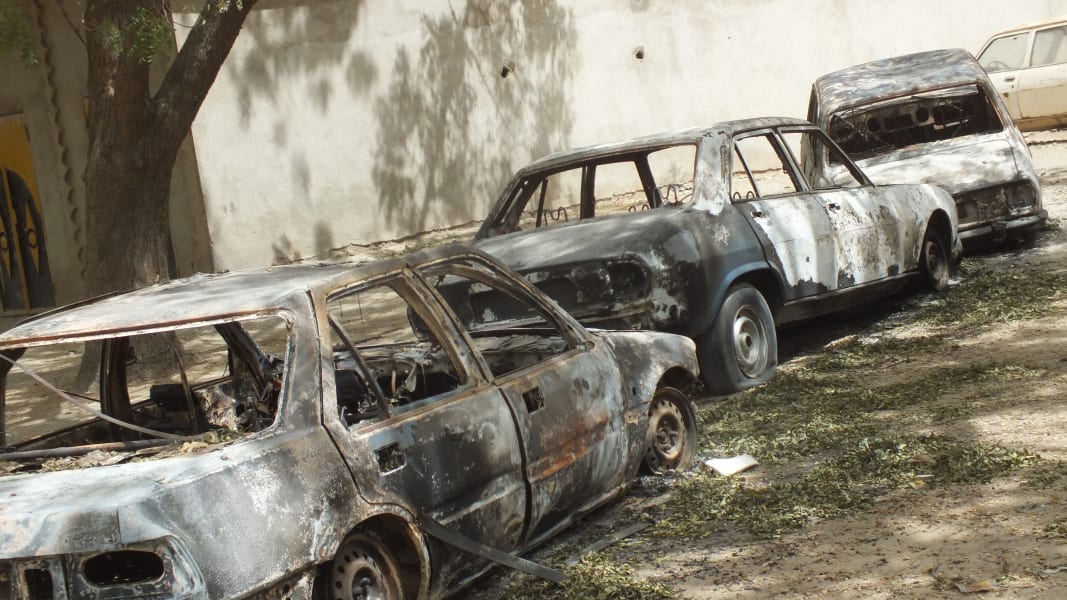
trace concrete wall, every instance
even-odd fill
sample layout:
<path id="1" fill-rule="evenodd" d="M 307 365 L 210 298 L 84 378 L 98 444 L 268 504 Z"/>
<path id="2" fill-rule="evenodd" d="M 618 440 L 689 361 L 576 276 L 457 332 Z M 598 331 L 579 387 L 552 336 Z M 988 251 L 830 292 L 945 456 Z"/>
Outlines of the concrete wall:
<path id="1" fill-rule="evenodd" d="M 73 25 L 81 22 L 81 3 L 62 3 L 49 0 L 17 0 L 31 24 L 38 64 L 28 66 L 17 56 L 0 56 L 0 75 L 5 83 L 0 88 L 0 116 L 22 114 L 25 118 L 43 214 L 45 239 L 57 305 L 82 299 L 86 293 L 84 252 L 85 190 L 83 177 L 88 153 L 88 139 L 86 106 L 87 66 L 85 48 Z M 192 144 L 190 139 L 182 146 L 173 176 L 171 191 L 171 216 L 175 264 L 180 275 L 213 270 L 211 247 L 199 187 L 199 178 Z"/>
<path id="2" fill-rule="evenodd" d="M 609 0 L 594 3 L 583 0 L 413 0 L 367 1 L 261 0 L 248 20 L 193 129 L 216 267 L 233 268 L 288 261 L 352 243 L 365 243 L 480 218 L 512 171 L 533 158 L 555 150 L 735 118 L 765 115 L 804 116 L 812 79 L 823 73 L 866 60 L 926 49 L 959 46 L 975 51 L 990 33 L 1008 26 L 1067 14 L 1067 0 L 1008 3 L 1001 0 L 886 1 L 864 0 Z"/>
<path id="3" fill-rule="evenodd" d="M 0 56 L 0 70 L 6 81 L 0 88 L 0 115 L 24 114 L 45 225 L 44 236 L 57 303 L 61 304 L 82 298 L 85 292 L 83 255 L 84 247 L 84 186 L 80 175 L 84 170 L 87 145 L 84 102 L 86 67 L 84 48 L 62 16 L 56 3 L 25 0 L 19 4 L 31 21 L 39 65 L 26 65 L 19 56 Z"/>

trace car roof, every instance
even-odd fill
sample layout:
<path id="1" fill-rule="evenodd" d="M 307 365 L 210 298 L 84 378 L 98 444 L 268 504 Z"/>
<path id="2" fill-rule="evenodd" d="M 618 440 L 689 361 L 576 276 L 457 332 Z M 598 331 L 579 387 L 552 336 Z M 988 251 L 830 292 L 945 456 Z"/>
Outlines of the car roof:
<path id="1" fill-rule="evenodd" d="M 288 306 L 293 295 L 315 291 L 321 293 L 397 271 L 406 266 L 414 267 L 438 259 L 472 255 L 486 258 L 484 252 L 455 244 L 402 257 L 362 263 L 323 263 L 287 265 L 213 274 L 200 274 L 127 292 L 98 297 L 34 316 L 0 334 L 0 346 L 14 346 L 63 338 L 103 337 L 119 332 L 135 332 L 273 312 Z"/>
<path id="2" fill-rule="evenodd" d="M 956 48 L 921 52 L 863 63 L 833 72 L 818 78 L 814 84 L 819 98 L 821 113 L 825 115 L 847 107 L 916 93 L 926 90 L 969 84 L 988 79 L 985 72 L 968 51 Z"/>
<path id="3" fill-rule="evenodd" d="M 1067 23 L 1067 18 L 1058 17 L 1011 27 L 998 31 L 990 35 L 989 39 L 1008 34 L 1026 31 L 1033 29 L 1038 29 L 1058 24 Z"/>
<path id="4" fill-rule="evenodd" d="M 585 160 L 619 154 L 652 150 L 689 143 L 698 143 L 701 138 L 708 136 L 729 136 L 743 131 L 767 127 L 786 126 L 812 125 L 806 120 L 784 117 L 763 117 L 728 121 L 717 123 L 709 127 L 695 128 L 661 133 L 614 142 L 565 150 L 547 155 L 528 164 L 516 173 L 517 178 L 530 173 L 550 169 Z"/>

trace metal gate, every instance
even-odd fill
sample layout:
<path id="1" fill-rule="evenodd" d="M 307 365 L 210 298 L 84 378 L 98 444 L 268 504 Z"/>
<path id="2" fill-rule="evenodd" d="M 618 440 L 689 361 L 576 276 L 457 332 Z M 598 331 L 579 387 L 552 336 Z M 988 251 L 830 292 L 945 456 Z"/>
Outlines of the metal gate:
<path id="1" fill-rule="evenodd" d="M 54 288 L 49 268 L 40 200 L 25 121 L 22 114 L 0 117 L 0 296 L 4 312 L 54 306 Z"/>

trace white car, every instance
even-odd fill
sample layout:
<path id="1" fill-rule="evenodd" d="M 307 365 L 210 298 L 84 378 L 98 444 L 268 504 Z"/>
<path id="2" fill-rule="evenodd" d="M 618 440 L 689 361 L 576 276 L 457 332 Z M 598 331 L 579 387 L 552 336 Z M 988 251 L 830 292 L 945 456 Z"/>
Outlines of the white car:
<path id="1" fill-rule="evenodd" d="M 994 34 L 985 44 L 976 57 L 989 76 L 995 87 L 1002 97 L 1010 115 L 1022 131 L 1067 125 L 1067 19 L 1058 19 L 1009 29 Z"/>

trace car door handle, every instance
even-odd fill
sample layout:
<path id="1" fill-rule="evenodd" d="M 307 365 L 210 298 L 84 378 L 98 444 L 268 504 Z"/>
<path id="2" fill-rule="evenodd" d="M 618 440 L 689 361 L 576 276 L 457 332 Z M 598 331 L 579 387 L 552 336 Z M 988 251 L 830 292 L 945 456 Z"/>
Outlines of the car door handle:
<path id="1" fill-rule="evenodd" d="M 842 206 L 838 203 L 834 202 L 828 202 L 827 207 L 831 210 L 839 210 Z"/>
<path id="2" fill-rule="evenodd" d="M 764 213 L 762 210 L 756 209 L 751 211 L 751 214 L 753 218 L 759 218 L 764 217 Z"/>
<path id="3" fill-rule="evenodd" d="M 1010 77 L 1005 77 L 1004 80 L 1006 82 L 1011 82 L 1015 80 L 1016 78 L 1013 76 L 1008 76 Z"/>

